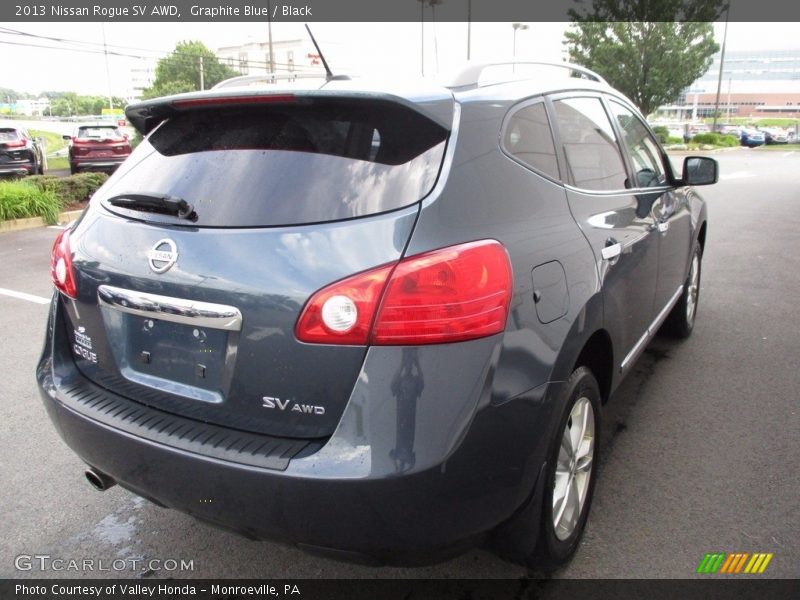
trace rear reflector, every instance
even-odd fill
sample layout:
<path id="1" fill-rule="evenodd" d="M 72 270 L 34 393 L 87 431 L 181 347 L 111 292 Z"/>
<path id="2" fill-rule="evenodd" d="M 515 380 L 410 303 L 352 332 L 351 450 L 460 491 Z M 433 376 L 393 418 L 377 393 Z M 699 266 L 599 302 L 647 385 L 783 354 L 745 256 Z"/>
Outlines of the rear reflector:
<path id="1" fill-rule="evenodd" d="M 176 100 L 172 102 L 173 106 L 179 108 L 183 108 L 201 106 L 219 106 L 245 104 L 272 103 L 284 103 L 293 102 L 296 97 L 292 94 L 275 94 L 273 95 L 233 96 Z"/>
<path id="2" fill-rule="evenodd" d="M 70 233 L 69 229 L 62 231 L 55 240 L 52 251 L 50 267 L 51 277 L 56 288 L 62 293 L 71 298 L 77 298 L 77 292 L 72 263 L 71 250 L 69 241 Z"/>
<path id="3" fill-rule="evenodd" d="M 397 264 L 380 267 L 333 284 L 315 293 L 307 303 L 297 324 L 296 334 L 300 342 L 365 345 L 418 345 L 457 342 L 489 336 L 504 331 L 512 289 L 512 277 L 510 263 L 504 247 L 495 240 L 484 240 L 441 249 L 403 259 Z"/>

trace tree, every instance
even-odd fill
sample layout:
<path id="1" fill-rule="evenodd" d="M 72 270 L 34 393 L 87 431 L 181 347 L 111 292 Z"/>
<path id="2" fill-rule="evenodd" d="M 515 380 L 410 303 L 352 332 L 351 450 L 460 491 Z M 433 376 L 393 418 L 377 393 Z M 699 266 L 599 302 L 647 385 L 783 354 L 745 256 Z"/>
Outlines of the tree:
<path id="1" fill-rule="evenodd" d="M 563 41 L 568 49 L 571 61 L 596 71 L 614 87 L 630 98 L 646 116 L 659 106 L 677 100 L 681 92 L 707 71 L 719 47 L 714 40 L 711 22 L 719 18 L 721 11 L 719 2 L 712 0 L 594 0 L 591 12 L 569 11 L 573 22 Z"/>
<path id="2" fill-rule="evenodd" d="M 159 60 L 156 69 L 156 77 L 153 85 L 144 92 L 143 97 L 148 98 L 199 90 L 201 89 L 201 64 L 202 66 L 202 86 L 207 89 L 225 79 L 239 75 L 233 69 L 219 62 L 218 58 L 202 43 L 198 41 L 185 41 L 177 44 L 173 52 L 168 56 Z"/>

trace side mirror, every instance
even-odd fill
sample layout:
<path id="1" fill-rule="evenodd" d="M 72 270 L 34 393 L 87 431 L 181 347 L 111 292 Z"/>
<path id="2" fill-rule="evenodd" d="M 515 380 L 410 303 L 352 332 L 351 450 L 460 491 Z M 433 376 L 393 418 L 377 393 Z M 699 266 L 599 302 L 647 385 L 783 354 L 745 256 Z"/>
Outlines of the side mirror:
<path id="1" fill-rule="evenodd" d="M 715 184 L 718 180 L 718 164 L 716 160 L 711 158 L 693 156 L 695 157 L 685 157 L 683 165 L 683 177 L 682 181 L 683 185 L 692 185 L 697 186 Z"/>
<path id="2" fill-rule="evenodd" d="M 62 134 L 62 139 L 67 140 L 71 140 L 72 138 L 72 136 L 68 134 L 64 134 L 63 136 Z"/>

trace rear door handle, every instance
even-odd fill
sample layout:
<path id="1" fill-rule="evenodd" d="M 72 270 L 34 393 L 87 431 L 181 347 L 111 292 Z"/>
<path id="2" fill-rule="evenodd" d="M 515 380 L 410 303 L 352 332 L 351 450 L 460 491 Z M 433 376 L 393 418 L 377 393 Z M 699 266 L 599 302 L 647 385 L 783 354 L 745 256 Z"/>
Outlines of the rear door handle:
<path id="1" fill-rule="evenodd" d="M 622 244 L 618 242 L 612 238 L 609 238 L 606 243 L 606 245 L 601 251 L 602 258 L 605 260 L 611 260 L 619 256 L 622 252 Z"/>

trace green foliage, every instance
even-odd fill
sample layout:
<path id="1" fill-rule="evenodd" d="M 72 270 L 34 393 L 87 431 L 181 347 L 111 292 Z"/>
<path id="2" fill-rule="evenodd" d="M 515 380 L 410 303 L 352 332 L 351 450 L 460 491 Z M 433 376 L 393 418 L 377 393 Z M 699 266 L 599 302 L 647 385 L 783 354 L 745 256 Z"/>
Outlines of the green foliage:
<path id="1" fill-rule="evenodd" d="M 693 143 L 704 145 L 703 144 L 727 147 L 739 146 L 739 139 L 734 135 L 722 135 L 718 133 L 711 133 L 697 133 L 692 139 Z"/>
<path id="2" fill-rule="evenodd" d="M 203 88 L 208 89 L 221 81 L 239 75 L 236 71 L 220 62 L 213 52 L 199 41 L 185 41 L 177 44 L 174 51 L 168 56 L 159 60 L 156 70 L 156 76 L 153 86 L 144 91 L 144 99 L 199 90 L 201 89 L 201 63 L 203 76 Z"/>
<path id="3" fill-rule="evenodd" d="M 667 127 L 661 125 L 653 127 L 653 131 L 659 139 L 662 144 L 666 144 L 669 138 L 669 131 Z"/>
<path id="4" fill-rule="evenodd" d="M 683 144 L 684 142 L 683 138 L 671 136 L 669 136 L 664 143 L 666 145 L 670 145 Z"/>
<path id="5" fill-rule="evenodd" d="M 21 181 L 0 181 L 0 220 L 5 220 L 32 217 L 42 217 L 49 224 L 56 224 L 61 206 L 55 193 L 51 190 L 44 190 L 26 180 Z"/>
<path id="6" fill-rule="evenodd" d="M 80 96 L 73 92 L 46 92 L 42 94 L 49 97 L 51 101 L 50 110 L 53 116 L 92 115 L 100 115 L 103 109 L 108 108 L 108 98 L 105 96 Z M 112 97 L 112 102 L 115 108 L 123 108 L 126 103 L 123 98 Z"/>
<path id="7" fill-rule="evenodd" d="M 712 22 L 719 17 L 721 4 L 708 0 L 661 0 L 657 3 L 646 0 L 593 0 L 591 11 L 569 11 L 573 22 L 564 37 L 571 61 L 597 71 L 614 87 L 630 98 L 646 116 L 659 106 L 676 100 L 681 92 L 707 71 L 719 46 L 714 42 Z"/>
<path id="8" fill-rule="evenodd" d="M 61 178 L 48 175 L 29 177 L 25 182 L 37 187 L 40 191 L 53 193 L 58 200 L 61 208 L 75 207 L 88 200 L 91 196 L 108 178 L 107 173 L 95 172 L 88 172 Z"/>

